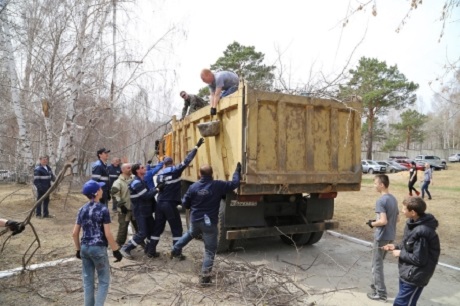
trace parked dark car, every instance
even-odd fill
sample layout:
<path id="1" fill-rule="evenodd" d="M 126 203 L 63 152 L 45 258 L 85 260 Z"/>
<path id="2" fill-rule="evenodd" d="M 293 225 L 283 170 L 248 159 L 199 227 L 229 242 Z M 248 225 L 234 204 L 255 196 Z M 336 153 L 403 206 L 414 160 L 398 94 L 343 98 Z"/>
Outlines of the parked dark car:
<path id="1" fill-rule="evenodd" d="M 404 166 L 394 161 L 390 160 L 391 161 L 376 161 L 381 165 L 383 165 L 387 167 L 387 172 L 394 173 L 403 171 L 407 171 L 408 169 Z"/>

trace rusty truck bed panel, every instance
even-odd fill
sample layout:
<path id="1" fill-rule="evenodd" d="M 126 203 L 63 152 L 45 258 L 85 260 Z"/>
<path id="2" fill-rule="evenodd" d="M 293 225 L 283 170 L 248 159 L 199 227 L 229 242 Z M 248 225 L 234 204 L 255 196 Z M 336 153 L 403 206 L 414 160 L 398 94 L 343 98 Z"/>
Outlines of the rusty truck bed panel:
<path id="1" fill-rule="evenodd" d="M 206 141 L 189 168 L 183 174 L 182 179 L 193 182 L 199 179 L 198 169 L 202 164 L 209 164 L 213 166 L 215 179 L 230 180 L 237 162 L 241 161 L 243 165 L 243 182 L 240 190 L 240 194 L 250 194 L 320 192 L 359 190 L 361 178 L 360 147 L 361 104 L 357 101 L 346 103 L 330 100 L 259 91 L 241 86 L 239 90 L 234 94 L 221 100 L 218 106 L 218 118 L 221 122 L 219 136 L 206 137 Z M 210 122 L 209 107 L 205 107 L 187 117 L 181 122 L 173 120 L 173 156 L 177 162 L 183 159 L 201 136 L 197 127 L 199 123 Z"/>

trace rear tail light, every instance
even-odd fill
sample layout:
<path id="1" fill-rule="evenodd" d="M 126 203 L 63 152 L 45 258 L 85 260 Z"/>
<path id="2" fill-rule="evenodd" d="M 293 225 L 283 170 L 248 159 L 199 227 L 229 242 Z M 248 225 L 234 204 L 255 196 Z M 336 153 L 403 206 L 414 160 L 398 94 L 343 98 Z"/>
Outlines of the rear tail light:
<path id="1" fill-rule="evenodd" d="M 327 199 L 336 198 L 337 196 L 337 192 L 331 192 L 329 193 L 320 193 L 318 197 L 319 198 L 323 199 Z"/>

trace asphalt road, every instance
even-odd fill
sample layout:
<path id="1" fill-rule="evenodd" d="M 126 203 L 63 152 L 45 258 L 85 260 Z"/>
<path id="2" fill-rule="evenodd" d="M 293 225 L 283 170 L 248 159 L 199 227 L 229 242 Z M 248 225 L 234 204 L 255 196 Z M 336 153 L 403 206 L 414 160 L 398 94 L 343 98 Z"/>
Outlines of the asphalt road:
<path id="1" fill-rule="evenodd" d="M 305 298 L 305 305 L 316 302 L 311 305 L 381 305 L 382 302 L 369 300 L 366 295 L 370 291 L 371 267 L 371 248 L 359 244 L 335 237 L 329 234 L 325 234 L 320 242 L 312 246 L 304 247 L 298 250 L 281 242 L 279 238 L 262 238 L 246 240 L 237 242 L 235 252 L 231 256 L 239 257 L 247 261 L 255 263 L 265 263 L 279 270 L 289 271 L 296 279 L 302 279 L 302 284 L 310 288 L 314 295 Z M 460 305 L 460 271 L 438 265 L 434 275 L 427 287 L 423 291 L 418 305 Z M 384 269 L 388 296 L 387 304 L 392 303 L 398 291 L 398 277 L 397 260 L 390 252 L 385 259 Z M 330 292 L 322 294 L 318 292 Z"/>

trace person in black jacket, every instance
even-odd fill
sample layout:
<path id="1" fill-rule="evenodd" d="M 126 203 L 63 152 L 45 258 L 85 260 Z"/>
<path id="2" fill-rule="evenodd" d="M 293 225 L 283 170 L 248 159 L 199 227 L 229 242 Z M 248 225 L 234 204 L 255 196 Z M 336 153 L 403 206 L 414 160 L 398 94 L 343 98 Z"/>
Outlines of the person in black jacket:
<path id="1" fill-rule="evenodd" d="M 413 160 L 411 163 L 411 168 L 409 171 L 409 180 L 408 184 L 409 192 L 409 196 L 411 196 L 413 195 L 412 191 L 414 191 L 417 197 L 418 196 L 420 195 L 420 192 L 415 189 L 414 186 L 417 180 L 417 173 L 416 164 Z"/>
<path id="2" fill-rule="evenodd" d="M 206 164 L 200 168 L 200 180 L 191 185 L 184 196 L 182 201 L 184 206 L 190 210 L 190 217 L 191 225 L 188 231 L 174 245 L 171 252 L 171 258 L 176 258 L 183 259 L 186 257 L 182 255 L 182 248 L 186 246 L 192 239 L 202 235 L 205 248 L 200 283 L 204 285 L 211 283 L 211 279 L 210 275 L 213 265 L 214 259 L 218 244 L 218 219 L 221 197 L 237 188 L 240 184 L 241 172 L 241 164 L 238 162 L 231 181 L 214 180 L 212 167 Z"/>
<path id="3" fill-rule="evenodd" d="M 440 241 L 435 229 L 438 227 L 438 222 L 433 215 L 425 212 L 426 208 L 426 204 L 422 198 L 418 197 L 408 197 L 403 202 L 403 207 L 402 212 L 408 218 L 404 232 L 402 241 L 399 245 L 389 244 L 382 248 L 387 251 L 391 251 L 395 257 L 399 257 L 398 267 L 399 269 L 399 291 L 394 301 L 394 305 L 399 306 L 416 305 L 423 289 L 427 285 L 435 270 L 440 254 Z"/>
<path id="4" fill-rule="evenodd" d="M 51 186 L 51 182 L 55 182 L 55 176 L 52 171 L 52 170 L 48 165 L 48 156 L 43 156 L 39 158 L 41 164 L 34 168 L 34 180 L 33 182 L 37 190 L 37 200 L 39 200 L 48 190 Z M 42 215 L 42 206 L 43 208 L 43 218 L 52 218 L 53 216 L 49 214 L 48 206 L 49 204 L 49 194 L 42 202 L 37 205 L 36 210 L 36 216 L 41 219 Z"/>

